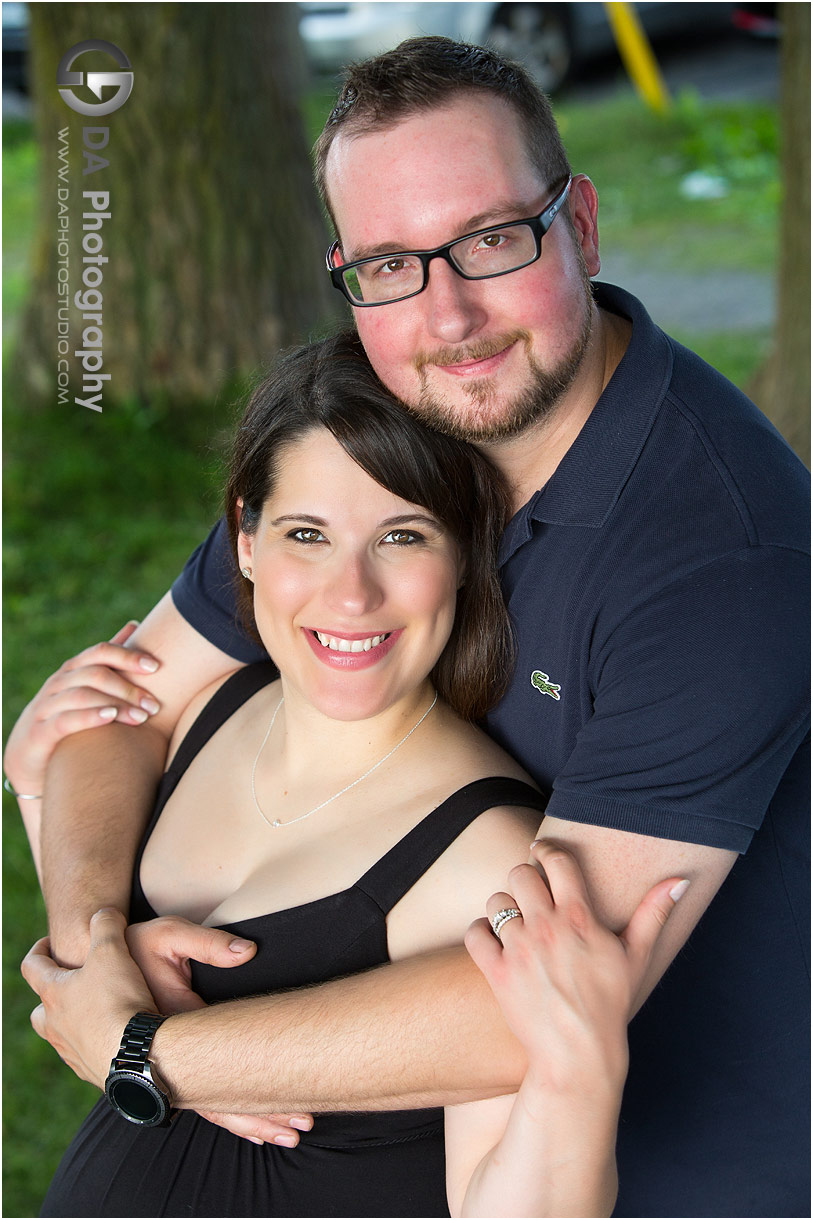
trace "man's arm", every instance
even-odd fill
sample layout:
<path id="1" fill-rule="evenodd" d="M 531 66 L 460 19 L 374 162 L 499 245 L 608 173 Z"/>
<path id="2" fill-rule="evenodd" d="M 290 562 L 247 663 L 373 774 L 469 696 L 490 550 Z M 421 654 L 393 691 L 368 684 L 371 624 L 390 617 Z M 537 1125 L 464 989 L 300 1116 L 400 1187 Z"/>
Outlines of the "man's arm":
<path id="1" fill-rule="evenodd" d="M 41 823 L 42 881 L 54 957 L 65 964 L 78 965 L 86 956 L 90 916 L 103 905 L 127 911 L 135 853 L 153 801 L 171 734 L 183 708 L 200 689 L 236 667 L 237 662 L 203 638 L 177 611 L 168 592 L 141 624 L 126 645 L 153 654 L 161 663 L 157 673 L 148 676 L 149 690 L 162 709 L 144 725 L 110 724 L 66 738 L 56 749 L 47 772 Z"/>
<path id="2" fill-rule="evenodd" d="M 405 960 L 313 988 L 226 1003 L 170 1017 L 159 1029 L 152 1044 L 152 1058 L 180 1108 L 262 1114 L 271 1108 L 280 1111 L 412 1108 L 461 1102 L 516 1091 L 527 1067 L 524 1052 L 509 1030 L 484 978 L 462 947 Z M 647 890 L 667 876 L 681 876 L 692 882 L 659 941 L 639 997 L 641 1003 L 688 936 L 730 868 L 734 853 L 546 819 L 541 836 L 563 842 L 581 860 L 599 917 L 618 930 L 625 927 Z M 59 985 L 42 992 L 47 1018 L 38 1029 L 70 1061 L 83 1063 L 85 1077 L 100 1085 L 127 1020 L 133 1015 L 132 964 L 123 938 L 110 931 L 83 971 L 59 977 Z M 127 988 L 116 991 L 117 976 L 128 978 Z M 153 1007 L 145 985 L 140 1005 Z"/>
<path id="3" fill-rule="evenodd" d="M 526 1067 L 524 1052 L 508 1030 L 487 985 L 464 949 L 408 959 L 364 974 L 303 991 L 224 1004 L 170 1018 L 157 1033 L 153 1046 L 156 1062 L 182 1107 L 262 1112 L 272 1098 L 274 1109 L 382 1109 L 455 1103 L 517 1090 Z M 539 837 L 561 843 L 573 853 L 583 870 L 598 918 L 617 932 L 627 925 L 646 892 L 665 877 L 681 876 L 692 883 L 658 942 L 637 1001 L 640 1006 L 690 934 L 733 864 L 735 852 L 545 819 Z"/>

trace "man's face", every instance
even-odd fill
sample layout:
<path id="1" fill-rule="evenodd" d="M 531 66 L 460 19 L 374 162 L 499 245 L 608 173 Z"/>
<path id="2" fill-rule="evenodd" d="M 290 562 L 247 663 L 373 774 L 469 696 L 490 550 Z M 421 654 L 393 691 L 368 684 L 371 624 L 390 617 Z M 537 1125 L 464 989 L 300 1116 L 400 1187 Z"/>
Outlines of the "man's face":
<path id="1" fill-rule="evenodd" d="M 374 369 L 391 391 L 435 426 L 470 440 L 488 441 L 516 434 L 551 411 L 583 373 L 593 314 L 588 277 L 598 270 L 594 195 L 575 180 L 570 200 L 543 239 L 541 258 L 525 268 L 491 280 L 465 281 L 440 259 L 432 260 L 426 290 L 411 299 L 378 307 L 353 310 L 358 330 Z M 380 253 L 431 249 L 477 229 L 539 214 L 562 184 L 543 182 L 527 156 L 515 112 L 498 99 L 478 94 L 408 119 L 386 131 L 336 138 L 327 160 L 327 182 L 345 262 Z M 563 214 L 569 205 L 576 227 L 576 239 Z"/>

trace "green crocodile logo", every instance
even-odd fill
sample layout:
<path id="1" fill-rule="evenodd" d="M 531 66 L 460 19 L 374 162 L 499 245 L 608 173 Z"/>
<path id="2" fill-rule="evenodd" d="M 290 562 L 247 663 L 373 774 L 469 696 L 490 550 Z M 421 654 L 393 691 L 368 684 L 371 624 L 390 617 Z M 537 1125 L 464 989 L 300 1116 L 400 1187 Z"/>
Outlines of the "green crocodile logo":
<path id="1" fill-rule="evenodd" d="M 559 702 L 561 685 L 550 682 L 549 675 L 538 670 L 531 674 L 531 684 L 542 693 L 548 695 Z"/>

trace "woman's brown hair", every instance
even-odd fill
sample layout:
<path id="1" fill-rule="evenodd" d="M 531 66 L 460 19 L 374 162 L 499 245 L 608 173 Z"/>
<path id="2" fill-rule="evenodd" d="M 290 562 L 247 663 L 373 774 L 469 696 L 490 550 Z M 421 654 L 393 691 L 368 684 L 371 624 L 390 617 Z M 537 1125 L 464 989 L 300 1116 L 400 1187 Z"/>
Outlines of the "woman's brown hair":
<path id="1" fill-rule="evenodd" d="M 273 493 L 278 463 L 283 450 L 316 428 L 325 427 L 349 455 L 371 478 L 400 498 L 429 510 L 458 544 L 464 573 L 452 634 L 430 677 L 441 697 L 465 719 L 479 719 L 497 701 L 508 683 L 513 653 L 512 633 L 497 574 L 496 553 L 507 512 L 507 493 L 498 472 L 476 448 L 428 429 L 388 392 L 375 375 L 355 332 L 346 332 L 284 354 L 274 371 L 255 390 L 236 431 L 226 492 L 226 517 L 236 558 L 238 529 L 249 535 L 256 531 L 265 502 Z M 253 619 L 251 582 L 238 577 L 238 604 L 248 628 L 258 638 Z M 244 502 L 238 525 L 238 499 Z"/>

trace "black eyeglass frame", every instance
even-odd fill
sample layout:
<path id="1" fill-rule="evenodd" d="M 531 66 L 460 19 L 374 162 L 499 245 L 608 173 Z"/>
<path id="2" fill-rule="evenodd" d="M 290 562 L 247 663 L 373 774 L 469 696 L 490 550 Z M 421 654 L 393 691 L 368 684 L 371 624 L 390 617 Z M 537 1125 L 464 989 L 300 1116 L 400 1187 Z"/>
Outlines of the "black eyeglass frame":
<path id="1" fill-rule="evenodd" d="M 397 251 L 357 260 L 338 267 L 333 266 L 333 259 L 339 247 L 339 240 L 334 240 L 326 254 L 326 266 L 334 287 L 340 291 L 354 308 L 369 308 L 398 303 L 420 294 L 428 284 L 430 262 L 435 258 L 443 258 L 461 278 L 472 281 L 495 278 L 512 273 L 536 262 L 541 254 L 541 242 L 566 200 L 572 183 L 572 173 L 560 193 L 538 215 L 502 224 L 494 224 L 459 237 L 448 243 L 427 251 Z M 519 225 L 525 225 L 531 228 L 535 241 L 535 253 L 527 261 L 507 270 L 480 275 L 469 275 L 462 271 L 453 260 L 451 250 L 458 243 L 506 228 L 512 228 Z M 345 273 L 359 266 L 401 256 L 419 258 L 423 269 L 423 283 L 419 289 L 402 297 L 376 301 L 357 301 L 351 294 L 344 281 Z"/>

